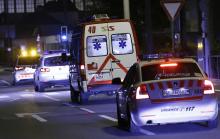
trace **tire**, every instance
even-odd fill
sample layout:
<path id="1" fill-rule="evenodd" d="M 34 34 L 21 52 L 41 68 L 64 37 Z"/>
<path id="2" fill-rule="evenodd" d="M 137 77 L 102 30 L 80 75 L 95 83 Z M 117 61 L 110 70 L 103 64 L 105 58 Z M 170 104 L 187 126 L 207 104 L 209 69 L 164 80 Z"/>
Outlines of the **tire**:
<path id="1" fill-rule="evenodd" d="M 79 92 L 78 99 L 78 103 L 82 105 L 87 103 L 88 101 L 88 96 L 83 92 Z"/>
<path id="2" fill-rule="evenodd" d="M 127 107 L 127 117 L 128 117 L 126 125 L 127 125 L 127 130 L 132 133 L 139 133 L 139 127 L 136 125 L 135 124 L 132 119 L 129 107 Z"/>
<path id="3" fill-rule="evenodd" d="M 124 128 L 126 122 L 125 119 L 124 120 L 121 116 L 121 113 L 118 100 L 118 96 L 116 96 L 116 100 L 117 110 L 117 115 L 118 123 L 118 127 L 122 129 Z"/>
<path id="4" fill-rule="evenodd" d="M 218 124 L 218 116 L 213 120 L 207 121 L 207 126 L 210 128 L 217 128 Z"/>
<path id="5" fill-rule="evenodd" d="M 40 91 L 38 90 L 38 86 L 36 85 L 34 85 L 35 92 L 36 92 Z"/>
<path id="6" fill-rule="evenodd" d="M 79 93 L 73 89 L 75 88 L 72 87 L 72 85 L 70 85 L 70 90 L 71 102 L 75 103 L 73 102 L 78 102 L 78 97 Z"/>
<path id="7" fill-rule="evenodd" d="M 39 92 L 44 92 L 45 90 L 45 88 L 42 84 L 41 86 L 39 82 L 38 89 Z"/>

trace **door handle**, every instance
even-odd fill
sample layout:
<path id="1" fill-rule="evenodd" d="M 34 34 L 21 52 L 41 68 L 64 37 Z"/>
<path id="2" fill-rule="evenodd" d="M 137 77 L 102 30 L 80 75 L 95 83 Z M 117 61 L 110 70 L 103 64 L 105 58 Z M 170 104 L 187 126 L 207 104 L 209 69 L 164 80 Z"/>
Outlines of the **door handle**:
<path id="1" fill-rule="evenodd" d="M 112 63 L 120 63 L 120 60 L 116 59 L 117 60 L 113 60 Z"/>

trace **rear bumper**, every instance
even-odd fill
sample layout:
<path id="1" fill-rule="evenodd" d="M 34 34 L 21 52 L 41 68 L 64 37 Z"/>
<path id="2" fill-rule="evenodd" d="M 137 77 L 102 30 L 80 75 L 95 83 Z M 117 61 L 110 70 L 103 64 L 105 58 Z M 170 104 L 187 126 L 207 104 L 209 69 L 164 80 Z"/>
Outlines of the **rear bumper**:
<path id="1" fill-rule="evenodd" d="M 149 99 L 139 100 L 135 103 L 136 104 L 131 106 L 131 116 L 133 120 L 134 123 L 139 126 L 142 126 L 150 124 L 161 124 L 176 123 L 193 122 L 197 122 L 213 120 L 217 117 L 218 113 L 218 103 L 216 97 L 212 95 L 206 95 L 201 100 L 179 101 L 172 102 L 152 103 Z"/>
<path id="2" fill-rule="evenodd" d="M 40 82 L 40 86 L 48 87 L 55 86 L 69 86 L 69 80 L 56 80 L 54 81 Z"/>

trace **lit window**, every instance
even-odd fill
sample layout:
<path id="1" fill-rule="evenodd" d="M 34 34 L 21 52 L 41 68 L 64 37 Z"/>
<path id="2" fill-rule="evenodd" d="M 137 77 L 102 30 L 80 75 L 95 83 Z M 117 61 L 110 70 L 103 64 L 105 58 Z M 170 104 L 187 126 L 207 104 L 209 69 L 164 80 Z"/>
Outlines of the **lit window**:
<path id="1" fill-rule="evenodd" d="M 44 0 L 37 0 L 36 3 L 36 7 L 39 6 L 43 6 L 44 4 Z"/>
<path id="2" fill-rule="evenodd" d="M 17 13 L 24 13 L 24 0 L 16 0 L 16 9 Z M 13 1 L 14 1 L 15 0 L 13 0 Z"/>
<path id="3" fill-rule="evenodd" d="M 14 10 L 15 7 L 14 6 L 14 0 L 8 0 L 8 12 L 10 13 L 14 13 L 15 12 L 15 8 Z"/>
<path id="4" fill-rule="evenodd" d="M 28 13 L 33 12 L 34 12 L 34 0 L 28 0 L 27 2 L 26 0 L 26 5 L 27 11 Z"/>
<path id="5" fill-rule="evenodd" d="M 0 1 L 0 13 L 4 12 L 4 1 Z"/>

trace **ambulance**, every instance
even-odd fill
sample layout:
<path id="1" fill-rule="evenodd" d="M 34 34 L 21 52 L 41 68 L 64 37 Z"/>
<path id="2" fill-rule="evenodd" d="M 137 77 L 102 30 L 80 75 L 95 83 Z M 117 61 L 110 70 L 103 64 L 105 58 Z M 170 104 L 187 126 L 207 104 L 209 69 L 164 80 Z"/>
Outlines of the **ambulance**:
<path id="1" fill-rule="evenodd" d="M 119 86 L 112 83 L 121 77 L 119 79 L 123 79 L 128 70 L 134 63 L 138 61 L 139 49 L 137 38 L 134 27 L 130 20 L 126 19 L 111 19 L 106 15 L 95 15 L 91 21 L 81 24 L 80 28 L 76 28 L 72 37 L 72 42 L 70 50 L 71 57 L 70 64 L 70 85 L 71 99 L 73 102 L 77 102 L 81 104 L 88 101 L 89 96 L 99 94 L 106 94 L 110 95 L 115 93 L 114 92 Z"/>

